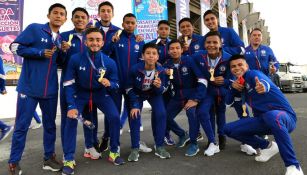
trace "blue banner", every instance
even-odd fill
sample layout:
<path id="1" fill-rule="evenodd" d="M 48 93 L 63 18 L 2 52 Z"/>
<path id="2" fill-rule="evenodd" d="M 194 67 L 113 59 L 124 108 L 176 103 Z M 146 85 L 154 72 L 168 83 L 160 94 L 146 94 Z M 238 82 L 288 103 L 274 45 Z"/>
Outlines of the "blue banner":
<path id="1" fill-rule="evenodd" d="M 1 44 L 0 55 L 4 62 L 4 70 L 6 74 L 6 79 L 18 79 L 20 74 L 22 61 L 22 58 L 15 55 L 11 52 L 9 48 L 10 44 L 14 41 L 18 34 L 22 31 L 23 15 L 23 9 L 24 1 L 22 0 L 1 0 L 0 3 L 0 46 Z"/>
<path id="2" fill-rule="evenodd" d="M 142 35 L 144 38 L 145 42 L 148 42 L 157 38 L 157 26 L 159 21 L 162 20 L 167 20 L 168 18 L 167 4 L 167 0 L 132 0 L 133 13 L 136 15 L 137 21 L 137 28 L 135 33 L 138 34 Z"/>

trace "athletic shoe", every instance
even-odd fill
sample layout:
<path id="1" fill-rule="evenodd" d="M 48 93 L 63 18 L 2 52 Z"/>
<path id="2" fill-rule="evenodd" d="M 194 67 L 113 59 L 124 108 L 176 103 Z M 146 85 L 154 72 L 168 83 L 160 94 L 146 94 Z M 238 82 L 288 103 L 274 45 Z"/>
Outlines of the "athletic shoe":
<path id="1" fill-rule="evenodd" d="M 152 152 L 152 149 L 147 146 L 145 142 L 141 141 L 138 143 L 140 143 L 139 147 L 139 151 L 142 152 L 147 153 Z"/>
<path id="2" fill-rule="evenodd" d="M 74 174 L 74 170 L 75 166 L 74 161 L 65 161 L 64 164 L 62 171 L 62 175 L 70 175 Z"/>
<path id="3" fill-rule="evenodd" d="M 59 171 L 62 169 L 62 164 L 55 159 L 56 156 L 54 154 L 52 157 L 47 160 L 44 160 L 43 167 L 44 170 L 49 170 L 54 172 Z"/>
<path id="4" fill-rule="evenodd" d="M 120 129 L 120 135 L 122 135 L 123 131 L 123 129 Z"/>
<path id="5" fill-rule="evenodd" d="M 298 167 L 298 168 L 294 165 L 290 165 L 292 166 L 288 166 L 287 169 L 286 174 L 284 175 L 304 175 L 303 171 L 302 171 L 301 167 Z"/>
<path id="6" fill-rule="evenodd" d="M 109 155 L 108 160 L 114 164 L 115 165 L 123 165 L 125 163 L 123 159 L 121 158 L 119 153 L 114 153 L 110 151 Z"/>
<path id="7" fill-rule="evenodd" d="M 177 144 L 175 142 L 170 135 L 166 136 L 164 138 L 164 143 L 167 145 L 171 146 Z"/>
<path id="8" fill-rule="evenodd" d="M 34 129 L 37 129 L 41 127 L 42 125 L 42 123 L 37 123 L 32 125 L 28 128 Z"/>
<path id="9" fill-rule="evenodd" d="M 103 136 L 102 141 L 100 145 L 99 149 L 101 153 L 108 150 L 108 146 L 109 138 L 104 138 Z"/>
<path id="10" fill-rule="evenodd" d="M 257 151 L 251 146 L 247 144 L 244 144 L 240 145 L 240 147 L 241 151 L 247 154 L 248 155 L 256 155 L 257 153 Z"/>
<path id="11" fill-rule="evenodd" d="M 9 134 L 13 131 L 14 127 L 12 126 L 7 126 L 6 128 L 1 131 L 0 138 L 0 142 L 4 140 L 4 139 L 8 137 Z"/>
<path id="12" fill-rule="evenodd" d="M 145 130 L 144 129 L 143 126 L 140 126 L 140 130 L 141 132 Z"/>
<path id="13" fill-rule="evenodd" d="M 185 156 L 189 156 L 190 157 L 194 156 L 199 152 L 199 148 L 197 144 L 193 144 L 191 143 L 188 147 L 187 152 L 186 150 Z"/>
<path id="14" fill-rule="evenodd" d="M 272 145 L 268 148 L 260 150 L 260 154 L 259 155 L 255 157 L 255 160 L 259 162 L 264 162 L 268 161 L 268 160 L 279 152 L 278 145 L 277 146 L 276 142 L 272 141 L 271 144 Z"/>
<path id="15" fill-rule="evenodd" d="M 197 141 L 200 141 L 204 139 L 201 133 L 199 132 L 197 136 Z"/>
<path id="16" fill-rule="evenodd" d="M 132 148 L 130 155 L 128 157 L 128 161 L 131 162 L 137 162 L 139 157 L 139 149 L 138 148 L 134 148 L 133 150 Z"/>
<path id="17" fill-rule="evenodd" d="M 190 140 L 189 136 L 187 132 L 184 133 L 186 134 L 180 137 L 179 136 L 179 140 L 177 144 L 175 145 L 180 148 L 185 146 L 186 143 Z"/>
<path id="18" fill-rule="evenodd" d="M 11 163 L 10 162 L 8 170 L 9 174 L 10 175 L 22 175 L 22 171 L 18 163 L 17 164 Z"/>
<path id="19" fill-rule="evenodd" d="M 94 147 L 90 147 L 92 148 L 87 149 L 86 148 L 83 156 L 86 158 L 91 158 L 92 160 L 96 160 L 100 158 L 100 153 L 98 153 Z"/>
<path id="20" fill-rule="evenodd" d="M 204 151 L 204 155 L 211 156 L 213 156 L 215 153 L 219 153 L 220 152 L 219 145 L 213 144 L 215 143 L 210 143 L 208 148 Z"/>
<path id="21" fill-rule="evenodd" d="M 219 146 L 220 150 L 224 150 L 226 146 L 226 136 L 222 135 L 217 136 L 219 137 Z"/>
<path id="22" fill-rule="evenodd" d="M 64 156 L 63 154 L 62 161 L 63 165 L 66 161 Z M 75 167 L 76 165 L 76 164 L 75 160 L 72 160 L 72 161 L 74 165 Z"/>
<path id="23" fill-rule="evenodd" d="M 171 157 L 169 153 L 167 152 L 163 146 L 159 146 L 161 147 L 157 147 L 155 151 L 155 155 L 163 159 L 169 159 Z"/>

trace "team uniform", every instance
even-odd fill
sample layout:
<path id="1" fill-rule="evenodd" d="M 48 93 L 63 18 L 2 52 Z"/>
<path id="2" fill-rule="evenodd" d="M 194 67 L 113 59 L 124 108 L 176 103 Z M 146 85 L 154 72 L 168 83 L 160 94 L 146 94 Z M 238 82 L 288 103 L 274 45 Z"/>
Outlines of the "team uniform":
<path id="1" fill-rule="evenodd" d="M 168 45 L 171 40 L 169 38 L 165 38 L 167 39 L 163 42 L 161 39 L 161 41 L 157 43 L 158 39 L 152 40 L 151 43 L 153 43 L 157 44 L 158 48 L 159 58 L 158 62 L 162 65 L 170 58 L 168 52 Z"/>
<path id="2" fill-rule="evenodd" d="M 60 48 L 61 38 L 58 33 L 53 33 L 50 28 L 48 23 L 46 24 L 30 24 L 15 40 L 11 45 L 11 49 L 14 54 L 24 57 L 21 74 L 18 82 L 17 89 L 18 94 L 17 103 L 17 108 L 15 126 L 12 142 L 11 152 L 9 162 L 16 164 L 20 161 L 25 145 L 27 132 L 37 105 L 39 102 L 43 117 L 42 119 L 44 128 L 44 135 L 43 139 L 44 147 L 44 161 L 54 158 L 56 134 L 56 127 L 55 123 L 57 103 L 58 88 L 57 65 L 57 59 Z M 48 58 L 44 57 L 44 50 L 53 48 L 57 48 L 56 52 L 52 55 L 52 58 Z"/>
<path id="3" fill-rule="evenodd" d="M 221 57 L 217 58 L 213 64 L 206 51 L 202 51 L 192 56 L 195 61 L 201 72 L 199 76 L 209 80 L 211 76 L 209 70 L 210 68 L 214 68 L 214 77 L 220 76 L 224 76 L 224 85 L 216 85 L 211 81 L 209 81 L 208 86 L 207 95 L 206 99 L 209 101 L 207 105 L 206 110 L 212 109 L 210 110 L 214 110 L 210 112 L 211 124 L 214 132 L 215 130 L 215 114 L 217 119 L 218 133 L 219 136 L 224 136 L 223 128 L 226 122 L 225 115 L 226 109 L 225 100 L 226 90 L 229 84 L 229 78 L 230 74 L 228 66 L 228 59 L 232 56 L 223 50 L 222 49 L 222 53 Z"/>
<path id="4" fill-rule="evenodd" d="M 277 143 L 280 154 L 286 166 L 295 165 L 298 169 L 299 163 L 295 155 L 291 139 L 289 134 L 296 128 L 296 115 L 286 98 L 278 88 L 272 83 L 270 79 L 261 72 L 256 70 L 248 70 L 243 76 L 245 81 L 243 95 L 245 96 L 247 104 L 251 107 L 255 117 L 245 118 L 234 122 L 228 123 L 225 127 L 225 133 L 230 137 L 242 142 L 250 145 L 254 148 L 266 149 L 270 142 L 256 135 L 261 135 L 272 134 L 274 137 Z M 264 94 L 258 94 L 255 89 L 255 77 L 257 77 L 264 86 L 266 90 Z M 236 91 L 235 89 L 231 89 L 227 99 L 228 104 L 233 100 L 233 96 L 240 92 Z"/>
<path id="5" fill-rule="evenodd" d="M 188 39 L 189 47 L 190 48 L 186 51 L 184 51 L 182 55 L 185 56 L 192 55 L 200 51 L 200 50 L 204 50 L 204 37 L 200 35 L 196 34 L 192 34 L 192 35 L 191 39 Z M 181 37 L 181 41 L 184 42 L 185 42 L 183 37 L 182 39 Z"/>
<path id="6" fill-rule="evenodd" d="M 108 92 L 119 88 L 118 81 L 117 69 L 114 61 L 101 52 L 93 53 L 89 53 L 89 51 L 83 51 L 85 52 L 75 54 L 70 58 L 64 80 L 64 86 L 66 98 L 68 105 L 68 110 L 73 109 L 78 109 L 80 115 L 83 111 L 85 106 L 88 105 L 91 111 L 94 104 L 105 114 L 106 120 L 110 124 L 109 130 L 111 138 L 111 152 L 116 153 L 118 152 L 119 142 L 119 114 L 114 102 Z M 77 126 L 78 120 L 69 118 L 67 118 L 68 122 L 66 124 L 64 135 L 64 157 L 66 161 L 73 161 L 76 145 Z M 105 78 L 109 79 L 111 86 L 106 88 L 97 80 L 99 79 L 101 70 L 106 70 Z"/>

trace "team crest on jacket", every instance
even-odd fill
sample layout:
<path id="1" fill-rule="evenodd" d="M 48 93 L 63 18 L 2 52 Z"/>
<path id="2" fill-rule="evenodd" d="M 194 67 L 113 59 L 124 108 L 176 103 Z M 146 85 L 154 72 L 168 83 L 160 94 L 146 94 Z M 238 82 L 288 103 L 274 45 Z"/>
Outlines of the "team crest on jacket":
<path id="1" fill-rule="evenodd" d="M 261 50 L 261 56 L 266 56 L 266 51 L 265 50 Z"/>
<path id="2" fill-rule="evenodd" d="M 181 69 L 181 70 L 183 73 L 187 73 L 188 69 L 187 71 L 187 67 L 183 66 Z"/>
<path id="3" fill-rule="evenodd" d="M 136 51 L 140 50 L 139 49 L 139 45 L 138 44 L 134 44 L 136 45 L 134 46 Z"/>
<path id="4" fill-rule="evenodd" d="M 226 67 L 223 65 L 219 67 L 220 71 L 223 72 L 226 70 Z"/>
<path id="5" fill-rule="evenodd" d="M 197 43 L 194 47 L 195 50 L 198 50 L 200 47 Z"/>

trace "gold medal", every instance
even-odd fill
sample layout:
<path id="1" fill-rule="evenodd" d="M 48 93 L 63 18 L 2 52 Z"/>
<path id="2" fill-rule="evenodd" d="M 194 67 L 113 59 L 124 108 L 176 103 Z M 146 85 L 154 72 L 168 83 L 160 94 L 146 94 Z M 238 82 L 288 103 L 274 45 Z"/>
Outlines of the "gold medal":
<path id="1" fill-rule="evenodd" d="M 173 75 L 173 69 L 169 69 L 170 75 L 169 74 L 169 79 L 173 79 L 174 78 Z"/>
<path id="2" fill-rule="evenodd" d="M 214 71 L 215 69 L 214 68 L 210 68 L 209 73 L 210 71 L 211 78 L 210 76 L 210 81 L 214 81 L 215 80 L 214 75 Z"/>
<path id="3" fill-rule="evenodd" d="M 95 28 L 96 26 L 95 27 L 96 21 L 94 18 L 92 22 L 92 27 Z"/>
<path id="4" fill-rule="evenodd" d="M 118 30 L 117 33 L 117 37 L 121 37 L 120 36 L 122 32 L 122 30 Z"/>
<path id="5" fill-rule="evenodd" d="M 188 36 L 184 36 L 184 41 L 187 45 L 188 43 Z"/>
<path id="6" fill-rule="evenodd" d="M 102 83 L 103 78 L 106 72 L 106 70 L 102 69 L 100 73 L 100 78 L 99 76 L 98 82 Z"/>
<path id="7" fill-rule="evenodd" d="M 156 72 L 155 73 L 155 79 L 159 78 L 158 77 L 158 74 L 160 73 Z"/>
<path id="8" fill-rule="evenodd" d="M 247 115 L 246 108 L 247 108 L 245 104 L 243 104 L 242 107 L 243 111 L 242 115 L 243 117 L 247 117 Z"/>
<path id="9" fill-rule="evenodd" d="M 73 34 L 71 34 L 70 33 L 69 38 L 67 42 L 68 45 L 71 46 L 71 42 L 73 38 Z"/>

